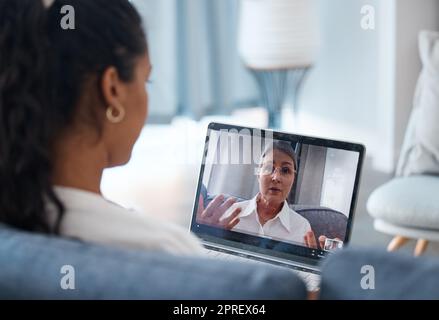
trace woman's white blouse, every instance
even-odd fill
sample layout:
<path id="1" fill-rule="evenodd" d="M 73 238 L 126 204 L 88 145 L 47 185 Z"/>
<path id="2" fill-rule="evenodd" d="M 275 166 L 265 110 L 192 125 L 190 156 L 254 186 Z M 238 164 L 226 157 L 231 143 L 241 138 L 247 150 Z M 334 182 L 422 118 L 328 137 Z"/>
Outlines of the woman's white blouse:
<path id="1" fill-rule="evenodd" d="M 97 194 L 77 189 L 55 186 L 55 192 L 64 205 L 66 210 L 60 224 L 60 235 L 71 237 L 91 242 L 123 248 L 127 248 L 167 252 L 173 254 L 183 255 L 200 254 L 202 250 L 202 246 L 199 240 L 188 231 L 174 224 L 160 220 L 149 215 L 126 209 L 109 201 Z M 53 222 L 54 214 L 53 205 L 49 205 L 48 210 Z"/>
<path id="2" fill-rule="evenodd" d="M 232 229 L 233 231 L 242 232 L 288 242 L 305 245 L 304 237 L 307 232 L 311 230 L 309 222 L 303 217 L 290 208 L 286 200 L 281 210 L 275 217 L 269 220 L 262 226 L 260 223 L 257 212 L 256 195 L 253 199 L 236 203 L 227 210 L 223 216 L 223 218 L 228 217 L 236 208 L 241 208 L 241 212 L 239 215 L 239 223 Z"/>

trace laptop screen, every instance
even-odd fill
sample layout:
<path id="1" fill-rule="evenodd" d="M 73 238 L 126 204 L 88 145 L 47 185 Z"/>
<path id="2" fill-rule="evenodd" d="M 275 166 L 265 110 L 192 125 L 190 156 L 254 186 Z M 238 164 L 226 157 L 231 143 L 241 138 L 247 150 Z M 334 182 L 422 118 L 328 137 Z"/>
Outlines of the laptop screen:
<path id="1" fill-rule="evenodd" d="M 270 255 L 286 256 L 291 255 L 317 259 L 346 245 L 349 240 L 364 149 L 363 145 L 337 141 L 215 123 L 211 123 L 208 129 L 192 219 L 191 230 L 199 236 L 209 242 Z"/>

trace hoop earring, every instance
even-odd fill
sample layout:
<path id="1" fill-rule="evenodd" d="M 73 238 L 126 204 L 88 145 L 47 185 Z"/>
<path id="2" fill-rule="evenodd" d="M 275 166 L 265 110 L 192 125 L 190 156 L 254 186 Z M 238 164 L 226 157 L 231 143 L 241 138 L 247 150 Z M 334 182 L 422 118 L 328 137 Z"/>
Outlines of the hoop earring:
<path id="1" fill-rule="evenodd" d="M 125 115 L 125 110 L 123 107 L 119 107 L 109 106 L 106 111 L 106 116 L 108 120 L 112 123 L 119 123 L 124 119 Z M 114 110 L 117 110 L 117 115 L 114 115 Z"/>

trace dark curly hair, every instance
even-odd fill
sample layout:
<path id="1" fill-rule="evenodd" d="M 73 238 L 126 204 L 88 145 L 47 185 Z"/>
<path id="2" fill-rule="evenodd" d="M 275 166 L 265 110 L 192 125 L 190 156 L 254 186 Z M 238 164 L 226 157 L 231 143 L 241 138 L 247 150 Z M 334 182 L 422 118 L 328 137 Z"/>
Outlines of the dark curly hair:
<path id="1" fill-rule="evenodd" d="M 49 233 L 58 233 L 60 221 L 64 212 L 63 205 L 54 192 L 52 183 L 53 157 L 53 148 L 56 138 L 62 130 L 70 125 L 76 112 L 75 108 L 84 89 L 85 80 L 90 76 L 94 76 L 98 82 L 104 71 L 111 66 L 115 67 L 123 81 L 131 81 L 133 76 L 135 60 L 147 52 L 147 43 L 140 16 L 128 0 L 55 0 L 50 9 L 44 8 L 42 0 L 0 0 L 0 222 L 25 230 Z M 60 12 L 63 5 L 72 5 L 75 11 L 75 30 L 63 30 L 60 25 L 62 16 Z M 47 205 L 48 201 L 55 205 L 58 216 L 56 224 L 49 223 L 47 215 Z"/>

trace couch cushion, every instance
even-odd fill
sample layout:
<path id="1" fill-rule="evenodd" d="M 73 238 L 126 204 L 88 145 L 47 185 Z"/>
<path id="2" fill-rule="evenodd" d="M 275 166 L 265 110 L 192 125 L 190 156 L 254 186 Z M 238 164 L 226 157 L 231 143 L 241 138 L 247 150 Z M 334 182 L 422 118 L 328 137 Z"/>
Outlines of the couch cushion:
<path id="1" fill-rule="evenodd" d="M 382 250 L 368 249 L 358 249 L 348 248 L 340 251 L 329 257 L 322 266 L 321 299 L 439 299 L 439 278 L 437 274 L 439 267 L 439 259 L 422 257 L 415 258 L 406 254 L 398 253 L 389 253 Z"/>
<path id="2" fill-rule="evenodd" d="M 289 271 L 274 267 L 257 265 L 250 263 L 229 262 L 204 258 L 178 257 L 160 253 L 116 249 L 83 243 L 76 241 L 17 231 L 0 225 L 0 299 L 160 299 L 302 299 L 306 297 L 306 290 L 302 281 Z M 72 265 L 75 270 L 75 290 L 61 290 L 60 282 L 64 274 L 60 273 L 62 265 Z"/>
<path id="3" fill-rule="evenodd" d="M 402 226 L 414 227 L 426 229 L 439 229 L 439 199 L 438 195 L 439 185 L 439 176 L 418 175 L 420 176 L 415 176 L 395 178 L 374 191 L 368 199 L 367 208 L 370 214 L 375 218 L 383 220 L 387 222 Z"/>
<path id="4" fill-rule="evenodd" d="M 439 32 L 427 31 L 422 31 L 419 36 L 419 46 L 420 56 L 423 67 L 418 82 L 415 94 L 413 110 L 406 133 L 396 173 L 397 176 L 404 176 L 416 174 L 439 174 L 439 127 L 437 124 L 439 117 Z"/>

